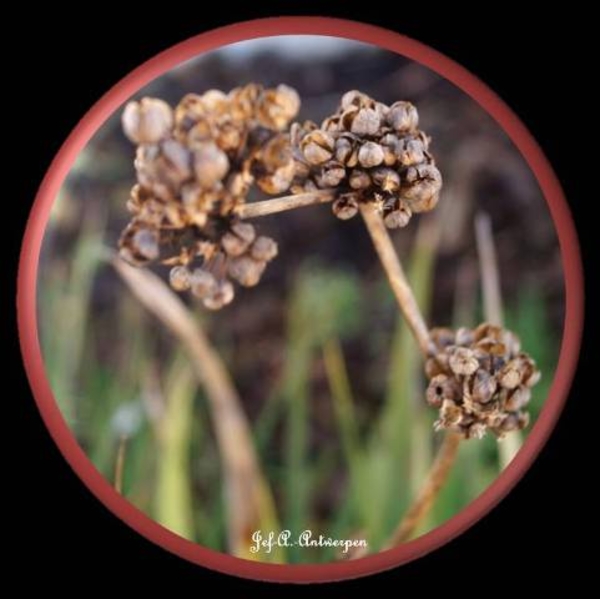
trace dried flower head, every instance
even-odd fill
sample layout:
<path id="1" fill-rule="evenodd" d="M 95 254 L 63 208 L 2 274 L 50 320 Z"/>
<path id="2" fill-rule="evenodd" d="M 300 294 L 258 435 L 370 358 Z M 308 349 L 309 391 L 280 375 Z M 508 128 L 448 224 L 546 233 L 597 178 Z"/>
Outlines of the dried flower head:
<path id="1" fill-rule="evenodd" d="M 502 437 L 507 432 L 524 428 L 528 422 L 528 414 L 523 411 L 531 398 L 531 387 L 539 381 L 540 373 L 532 359 L 520 350 L 520 342 L 515 334 L 498 326 L 483 323 L 474 329 L 460 328 L 456 331 L 444 328 L 433 329 L 430 334 L 437 352 L 426 361 L 425 370 L 429 383 L 426 393 L 427 402 L 432 406 L 439 409 L 439 419 L 435 422 L 436 429 L 448 429 L 461 434 L 468 438 L 481 438 L 488 430 L 498 437 Z"/>
<path id="2" fill-rule="evenodd" d="M 218 90 L 186 95 L 174 109 L 160 99 L 146 98 L 128 103 L 122 115 L 122 123 L 126 136 L 138 145 L 135 161 L 137 184 L 133 187 L 127 206 L 133 217 L 120 238 L 120 256 L 138 267 L 156 261 L 173 266 L 169 282 L 176 291 L 191 290 L 209 309 L 217 309 L 233 301 L 234 289 L 228 276 L 247 286 L 258 283 L 266 265 L 277 253 L 277 244 L 267 237 L 257 237 L 253 226 L 239 220 L 237 213 L 254 182 L 264 193 L 277 194 L 287 191 L 296 175 L 296 166 L 288 133 L 283 132 L 300 109 L 299 94 L 284 84 L 270 90 L 251 83 L 226 94 Z M 330 168 L 323 174 L 324 180 L 332 181 L 335 173 Z"/>
<path id="3" fill-rule="evenodd" d="M 354 89 L 344 94 L 336 113 L 326 118 L 319 126 L 311 122 L 293 124 L 291 138 L 297 163 L 295 180 L 292 190 L 296 192 L 335 188 L 339 199 L 354 191 L 350 204 L 372 202 L 383 216 L 387 228 L 405 227 L 414 213 L 429 211 L 437 204 L 442 184 L 442 178 L 428 149 L 430 140 L 418 127 L 418 112 L 411 103 L 401 101 L 387 106 Z M 348 201 L 335 201 L 332 208 L 335 215 L 342 219 L 352 218 L 358 210 L 344 208 Z"/>

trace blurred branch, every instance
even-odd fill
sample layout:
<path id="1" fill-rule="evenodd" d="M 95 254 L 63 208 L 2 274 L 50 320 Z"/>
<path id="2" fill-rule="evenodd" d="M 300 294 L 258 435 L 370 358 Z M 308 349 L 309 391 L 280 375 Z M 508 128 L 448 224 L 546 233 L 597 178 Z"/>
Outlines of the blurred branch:
<path id="1" fill-rule="evenodd" d="M 500 283 L 500 277 L 491 221 L 488 213 L 480 212 L 475 219 L 475 229 L 479 259 L 480 272 L 482 288 L 485 320 L 493 324 L 503 327 L 503 313 Z M 506 434 L 504 438 L 498 442 L 499 457 L 501 468 L 505 468 L 518 452 L 522 444 L 522 435 L 518 430 Z"/>
<path id="2" fill-rule="evenodd" d="M 447 432 L 438 451 L 434 462 L 423 487 L 397 528 L 383 549 L 388 549 L 408 540 L 424 517 L 428 514 L 439 492 L 446 480 L 455 461 L 460 443 L 461 437 L 455 433 Z"/>
<path id="3" fill-rule="evenodd" d="M 404 271 L 382 218 L 370 204 L 361 204 L 360 209 L 364 220 L 397 301 L 425 357 L 432 353 L 432 343 L 429 336 L 429 332 Z"/>
<path id="4" fill-rule="evenodd" d="M 147 270 L 137 269 L 128 265 L 117 257 L 111 261 L 115 269 L 139 301 L 163 323 L 180 342 L 188 354 L 197 377 L 205 389 L 209 403 L 224 473 L 229 549 L 234 555 L 249 558 L 250 536 L 255 529 L 278 530 L 272 495 L 260 467 L 251 436 L 250 428 L 232 381 L 222 361 L 201 328 L 183 303 L 158 276 Z"/>
<path id="5" fill-rule="evenodd" d="M 242 219 L 259 217 L 308 206 L 329 202 L 333 200 L 334 196 L 334 191 L 325 190 L 317 192 L 292 195 L 272 199 L 253 202 L 242 205 L 239 209 L 238 214 Z"/>
<path id="6" fill-rule="evenodd" d="M 124 465 L 127 441 L 127 435 L 121 435 L 118 442 L 117 452 L 115 464 L 114 483 L 114 487 L 117 493 L 122 494 L 123 490 L 123 483 Z"/>

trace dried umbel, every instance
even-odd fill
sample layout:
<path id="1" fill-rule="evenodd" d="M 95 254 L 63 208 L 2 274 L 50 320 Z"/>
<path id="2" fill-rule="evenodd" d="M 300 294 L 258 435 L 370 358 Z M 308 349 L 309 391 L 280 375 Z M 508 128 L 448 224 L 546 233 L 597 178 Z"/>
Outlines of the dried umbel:
<path id="1" fill-rule="evenodd" d="M 333 214 L 344 220 L 356 215 L 359 203 L 372 202 L 383 216 L 386 226 L 393 228 L 406 226 L 413 213 L 429 211 L 437 205 L 442 184 L 442 178 L 429 151 L 430 138 L 418 128 L 418 114 L 416 108 L 408 102 L 399 101 L 389 106 L 379 102 L 358 91 L 350 91 L 343 96 L 337 112 L 323 121 L 320 126 L 310 122 L 292 125 L 291 139 L 297 161 L 295 185 L 291 188 L 296 192 L 311 191 L 318 189 L 335 189 L 338 200 L 333 203 Z"/>
<path id="2" fill-rule="evenodd" d="M 461 434 L 467 438 L 481 438 L 488 430 L 498 437 L 502 437 L 505 433 L 524 428 L 529 423 L 529 415 L 524 409 L 531 398 L 531 389 L 539 380 L 540 374 L 531 358 L 520 350 L 520 342 L 515 334 L 503 328 L 484 323 L 473 329 L 461 328 L 455 331 L 443 328 L 431 330 L 431 336 L 437 352 L 427 360 L 425 368 L 429 383 L 426 394 L 427 403 L 439 410 L 439 418 L 436 422 L 436 429 L 447 429 Z"/>
<path id="3" fill-rule="evenodd" d="M 276 243 L 265 237 L 257 237 L 252 226 L 241 222 L 236 215 L 254 183 L 267 194 L 280 194 L 289 188 L 295 175 L 295 164 L 288 134 L 285 130 L 298 111 L 300 103 L 297 93 L 284 84 L 270 90 L 251 84 L 226 93 L 213 89 L 201 95 L 187 94 L 174 109 L 160 99 L 146 98 L 127 104 L 122 116 L 123 130 L 130 140 L 138 145 L 135 161 L 137 184 L 133 187 L 127 206 L 133 217 L 120 238 L 121 257 L 138 267 L 156 261 L 174 266 L 170 279 L 172 287 L 179 291 L 190 289 L 201 298 L 207 307 L 215 309 L 233 301 L 234 289 L 227 275 L 244 285 L 257 284 L 266 264 L 276 253 Z"/>

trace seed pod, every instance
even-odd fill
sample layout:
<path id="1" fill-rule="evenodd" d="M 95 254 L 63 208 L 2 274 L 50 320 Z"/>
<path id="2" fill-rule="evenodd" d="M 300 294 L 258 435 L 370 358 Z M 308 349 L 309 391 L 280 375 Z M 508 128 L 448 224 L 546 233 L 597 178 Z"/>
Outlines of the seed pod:
<path id="1" fill-rule="evenodd" d="M 372 182 L 371 178 L 367 172 L 363 170 L 359 169 L 353 169 L 350 174 L 349 180 L 349 184 L 352 189 L 359 190 L 366 189 L 371 186 Z"/>
<path id="2" fill-rule="evenodd" d="M 175 125 L 178 130 L 183 133 L 187 132 L 202 118 L 206 116 L 206 109 L 201 96 L 197 94 L 186 94 L 176 107 L 174 116 L 175 120 Z"/>
<path id="3" fill-rule="evenodd" d="M 351 106 L 357 106 L 357 107 L 365 105 L 369 102 L 370 98 L 365 94 L 357 90 L 350 90 L 343 95 L 341 99 L 340 106 L 343 111 Z"/>
<path id="4" fill-rule="evenodd" d="M 250 250 L 250 254 L 253 259 L 262 262 L 268 262 L 274 258 L 275 258 L 278 252 L 278 247 L 276 242 L 271 238 L 264 236 L 260 236 L 253 243 Z"/>
<path id="5" fill-rule="evenodd" d="M 456 375 L 468 376 L 472 375 L 477 369 L 479 365 L 474 353 L 471 349 L 460 347 L 456 347 L 450 356 L 449 363 L 451 369 Z"/>
<path id="6" fill-rule="evenodd" d="M 351 122 L 350 131 L 355 134 L 360 136 L 369 135 L 375 135 L 379 130 L 381 123 L 380 115 L 376 110 L 369 108 L 362 108 L 354 115 Z"/>
<path id="7" fill-rule="evenodd" d="M 215 142 L 206 142 L 195 147 L 194 152 L 194 168 L 197 181 L 204 189 L 209 189 L 224 178 L 229 168 L 229 161 L 226 154 L 216 146 Z"/>
<path id="8" fill-rule="evenodd" d="M 418 139 L 403 139 L 396 147 L 396 156 L 399 162 L 404 166 L 411 166 L 422 163 L 425 159 L 425 148 L 422 142 Z"/>
<path id="9" fill-rule="evenodd" d="M 341 137 L 336 140 L 335 147 L 335 157 L 338 162 L 342 164 L 346 164 L 353 152 L 354 148 L 354 144 L 350 138 L 346 137 Z"/>
<path id="10" fill-rule="evenodd" d="M 416 107 L 409 102 L 399 101 L 391 105 L 387 118 L 388 124 L 396 131 L 403 133 L 411 132 L 415 131 L 418 125 L 418 113 Z"/>
<path id="11" fill-rule="evenodd" d="M 467 439 L 482 439 L 485 435 L 487 429 L 486 425 L 480 422 L 474 422 L 467 427 L 464 431 L 465 437 Z"/>
<path id="12" fill-rule="evenodd" d="M 492 400 L 497 388 L 497 381 L 490 373 L 483 369 L 478 369 L 475 373 L 473 380 L 472 395 L 473 400 L 479 403 L 484 404 Z"/>
<path id="13" fill-rule="evenodd" d="M 396 200 L 393 209 L 388 212 L 384 212 L 384 222 L 387 228 L 393 229 L 405 227 L 409 222 L 412 216 L 412 211 L 406 202 Z"/>
<path id="14" fill-rule="evenodd" d="M 169 281 L 172 288 L 177 291 L 185 291 L 191 288 L 191 281 L 192 275 L 189 269 L 185 266 L 176 266 L 172 268 L 169 274 Z"/>
<path id="15" fill-rule="evenodd" d="M 441 407 L 443 400 L 449 400 L 456 401 L 460 399 L 460 390 L 454 379 L 444 374 L 439 374 L 432 378 L 427 389 L 426 396 L 428 404 L 434 407 Z"/>
<path id="16" fill-rule="evenodd" d="M 230 256 L 235 257 L 244 254 L 256 237 L 256 232 L 254 227 L 252 224 L 243 222 L 238 222 L 233 224 L 228 232 L 224 234 L 221 240 L 221 244 L 226 253 Z"/>
<path id="17" fill-rule="evenodd" d="M 322 166 L 319 172 L 315 177 L 315 181 L 320 188 L 335 188 L 343 181 L 346 176 L 346 171 L 342 164 L 331 161 Z"/>
<path id="18" fill-rule="evenodd" d="M 302 140 L 300 145 L 303 156 L 308 163 L 315 165 L 320 165 L 330 160 L 333 154 L 334 140 L 332 136 L 326 132 L 318 129 L 307 134 Z"/>
<path id="19" fill-rule="evenodd" d="M 384 155 L 383 148 L 378 144 L 374 142 L 368 141 L 361 146 L 358 153 L 358 162 L 365 168 L 371 168 L 380 165 L 384 159 Z"/>
<path id="20" fill-rule="evenodd" d="M 166 138 L 170 134 L 173 123 L 173 113 L 170 106 L 162 100 L 151 98 L 142 98 L 139 102 L 135 101 L 129 102 L 126 106 L 122 115 L 122 125 L 125 133 L 130 140 L 137 144 L 154 144 Z"/>
<path id="21" fill-rule="evenodd" d="M 507 389 L 514 389 L 522 382 L 524 371 L 522 362 L 519 358 L 509 361 L 499 374 L 499 381 L 501 386 Z"/>
<path id="22" fill-rule="evenodd" d="M 444 327 L 437 327 L 430 330 L 430 335 L 433 341 L 437 347 L 441 349 L 453 345 L 455 342 L 455 333 L 451 329 Z"/>
<path id="23" fill-rule="evenodd" d="M 213 296 L 217 293 L 219 286 L 218 282 L 214 275 L 208 271 L 202 268 L 196 268 L 191 275 L 191 289 L 193 294 L 201 299 L 204 299 L 208 297 Z"/>
<path id="24" fill-rule="evenodd" d="M 218 310 L 232 302 L 235 295 L 235 291 L 233 286 L 229 280 L 223 280 L 218 283 L 216 290 L 211 294 L 203 298 L 203 305 L 210 310 Z"/>
<path id="25" fill-rule="evenodd" d="M 146 261 L 151 261 L 157 259 L 159 256 L 159 237 L 157 231 L 145 228 L 142 228 L 135 232 L 132 238 L 131 245 L 135 255 Z"/>
<path id="26" fill-rule="evenodd" d="M 356 194 L 351 193 L 347 193 L 339 196 L 332 204 L 332 211 L 336 217 L 342 220 L 347 220 L 353 218 L 358 213 L 359 205 Z"/>
<path id="27" fill-rule="evenodd" d="M 266 266 L 265 262 L 256 260 L 246 254 L 232 259 L 228 263 L 228 272 L 230 276 L 244 286 L 249 287 L 255 286 L 260 280 Z"/>
<path id="28" fill-rule="evenodd" d="M 453 400 L 445 399 L 442 403 L 440 410 L 440 418 L 436 423 L 436 428 L 452 428 L 460 424 L 462 417 L 462 410 Z"/>
<path id="29" fill-rule="evenodd" d="M 457 329 L 455 336 L 455 341 L 456 345 L 464 346 L 471 345 L 474 340 L 474 336 L 472 330 L 465 327 L 461 327 Z"/>
<path id="30" fill-rule="evenodd" d="M 504 408 L 510 412 L 515 412 L 521 409 L 527 405 L 531 398 L 531 390 L 529 387 L 521 385 L 512 391 L 505 401 Z"/>
<path id="31" fill-rule="evenodd" d="M 397 191 L 400 186 L 400 175 L 394 170 L 388 167 L 377 167 L 370 172 L 374 183 L 384 191 L 391 192 Z"/>
<path id="32" fill-rule="evenodd" d="M 442 180 L 440 172 L 434 165 L 425 164 L 409 167 L 403 180 L 402 193 L 402 198 L 409 203 L 413 212 L 424 212 L 433 209 L 439 200 L 439 194 L 442 184 Z"/>

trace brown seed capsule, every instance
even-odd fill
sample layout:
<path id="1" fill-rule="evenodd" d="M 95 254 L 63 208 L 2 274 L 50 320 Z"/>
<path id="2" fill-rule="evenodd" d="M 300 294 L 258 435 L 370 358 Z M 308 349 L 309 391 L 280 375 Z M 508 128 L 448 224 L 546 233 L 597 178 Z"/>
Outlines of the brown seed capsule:
<path id="1" fill-rule="evenodd" d="M 433 209 L 439 200 L 439 194 L 442 184 L 442 180 L 440 172 L 434 165 L 425 164 L 409 167 L 403 181 L 402 196 L 411 206 L 412 212 L 424 212 Z"/>
<path id="2" fill-rule="evenodd" d="M 206 109 L 201 96 L 197 94 L 186 94 L 181 100 L 175 109 L 175 125 L 180 132 L 188 132 L 201 118 L 206 116 Z"/>
<path id="3" fill-rule="evenodd" d="M 474 337 L 472 330 L 465 327 L 461 327 L 457 329 L 455 336 L 455 341 L 456 345 L 465 346 L 469 345 L 473 343 Z"/>
<path id="4" fill-rule="evenodd" d="M 365 189 L 371 186 L 372 182 L 371 178 L 367 172 L 363 170 L 359 169 L 353 169 L 350 174 L 349 180 L 349 184 L 352 189 L 360 190 Z"/>
<path id="5" fill-rule="evenodd" d="M 259 236 L 254 242 L 251 247 L 250 254 L 252 258 L 260 262 L 267 262 L 275 258 L 278 252 L 278 247 L 276 242 L 271 238 L 264 236 Z"/>
<path id="6" fill-rule="evenodd" d="M 487 428 L 485 424 L 478 422 L 474 422 L 467 427 L 464 432 L 466 439 L 482 439 L 485 435 Z"/>
<path id="7" fill-rule="evenodd" d="M 226 154 L 222 150 L 218 148 L 214 142 L 206 142 L 195 147 L 194 152 L 194 168 L 197 181 L 204 189 L 209 189 L 224 178 L 229 168 L 229 161 Z"/>
<path id="8" fill-rule="evenodd" d="M 436 327 L 430 330 L 430 335 L 435 345 L 440 349 L 445 348 L 454 344 L 455 342 L 455 333 L 451 329 L 444 327 Z"/>
<path id="9" fill-rule="evenodd" d="M 453 400 L 445 399 L 442 403 L 440 410 L 440 418 L 436 423 L 436 428 L 451 428 L 457 426 L 461 422 L 463 414 L 461 409 Z"/>
<path id="10" fill-rule="evenodd" d="M 497 382 L 495 378 L 489 374 L 486 370 L 478 369 L 473 378 L 472 397 L 474 401 L 483 404 L 487 403 L 492 400 L 497 388 Z"/>
<path id="11" fill-rule="evenodd" d="M 334 139 L 330 134 L 322 130 L 317 129 L 307 134 L 302 140 L 300 145 L 303 156 L 308 163 L 315 165 L 320 165 L 330 160 L 333 154 L 334 144 Z"/>
<path id="12" fill-rule="evenodd" d="M 362 136 L 367 135 L 375 135 L 379 130 L 381 123 L 380 115 L 376 110 L 369 108 L 361 108 L 354 116 L 351 123 L 350 130 L 354 134 Z"/>
<path id="13" fill-rule="evenodd" d="M 256 179 L 256 182 L 259 188 L 266 193 L 272 195 L 283 193 L 289 189 L 296 175 L 296 167 L 294 162 L 290 159 L 289 163 L 284 166 L 278 168 L 271 174 L 265 175 Z"/>
<path id="14" fill-rule="evenodd" d="M 529 402 L 531 398 L 531 391 L 529 387 L 521 385 L 512 391 L 505 400 L 504 407 L 508 412 L 515 412 L 526 406 Z"/>
<path id="15" fill-rule="evenodd" d="M 374 183 L 384 191 L 391 192 L 397 191 L 400 186 L 400 176 L 398 172 L 388 167 L 377 167 L 370 172 Z"/>
<path id="16" fill-rule="evenodd" d="M 135 256 L 140 258 L 145 261 L 151 261 L 157 259 L 159 256 L 159 237 L 157 231 L 145 228 L 142 228 L 134 233 L 131 240 L 131 246 Z"/>
<path id="17" fill-rule="evenodd" d="M 470 376 L 478 369 L 479 365 L 474 353 L 471 349 L 460 347 L 456 347 L 450 355 L 449 364 L 451 369 L 455 374 L 465 376 Z"/>
<path id="18" fill-rule="evenodd" d="M 358 213 L 359 205 L 356 194 L 350 193 L 339 195 L 339 197 L 332 203 L 332 211 L 336 217 L 342 220 L 348 220 L 354 217 Z"/>
<path id="19" fill-rule="evenodd" d="M 352 140 L 347 137 L 341 137 L 336 140 L 335 145 L 335 157 L 337 161 L 343 164 L 346 164 L 352 154 L 355 145 Z"/>
<path id="20" fill-rule="evenodd" d="M 408 204 L 402 201 L 396 201 L 394 209 L 384 215 L 384 222 L 387 228 L 393 229 L 405 227 L 409 222 L 412 216 L 412 212 Z"/>
<path id="21" fill-rule="evenodd" d="M 524 381 L 523 381 L 526 386 L 530 388 L 534 386 L 538 383 L 541 378 L 541 372 L 538 370 L 534 368 L 530 374 L 524 378 Z"/>
<path id="22" fill-rule="evenodd" d="M 427 389 L 426 396 L 428 404 L 434 407 L 441 407 L 443 400 L 451 400 L 455 401 L 460 399 L 460 390 L 455 380 L 444 374 L 439 374 L 432 378 Z"/>
<path id="23" fill-rule="evenodd" d="M 388 124 L 396 131 L 404 133 L 416 130 L 418 123 L 418 113 L 416 107 L 409 102 L 399 101 L 391 105 L 387 118 Z"/>
<path id="24" fill-rule="evenodd" d="M 499 381 L 502 387 L 509 389 L 515 389 L 522 381 L 524 372 L 523 369 L 523 362 L 517 358 L 507 363 L 499 374 Z"/>
<path id="25" fill-rule="evenodd" d="M 425 148 L 422 142 L 417 139 L 403 139 L 396 147 L 396 156 L 399 162 L 404 166 L 412 166 L 420 163 L 425 160 Z"/>
<path id="26" fill-rule="evenodd" d="M 173 113 L 170 106 L 162 100 L 151 98 L 142 98 L 139 102 L 135 101 L 129 102 L 126 106 L 122 115 L 122 125 L 125 133 L 130 140 L 138 144 L 154 144 L 166 138 L 170 134 L 173 123 Z"/>
<path id="27" fill-rule="evenodd" d="M 502 341 L 503 335 L 503 329 L 497 325 L 495 325 L 485 322 L 477 326 L 473 331 L 474 339 L 477 342 L 485 338 L 490 338 L 498 341 Z"/>
<path id="28" fill-rule="evenodd" d="M 211 294 L 203 298 L 203 305 L 210 310 L 218 310 L 232 302 L 235 295 L 235 291 L 233 286 L 229 280 L 223 280 L 218 283 L 216 290 Z"/>
<path id="29" fill-rule="evenodd" d="M 370 98 L 365 94 L 357 90 L 350 90 L 343 95 L 341 99 L 340 106 L 343 111 L 351 106 L 357 106 L 357 107 L 365 105 L 369 102 Z"/>
<path id="30" fill-rule="evenodd" d="M 273 129 L 282 129 L 286 127 L 292 118 L 296 116 L 300 107 L 300 99 L 296 91 L 291 87 L 281 84 L 277 88 L 265 90 L 260 97 L 258 102 L 257 117 L 262 124 Z"/>
<path id="31" fill-rule="evenodd" d="M 315 177 L 315 181 L 320 188 L 335 188 L 343 181 L 346 175 L 346 169 L 339 163 L 331 161 L 323 165 Z"/>
<path id="32" fill-rule="evenodd" d="M 176 266 L 172 268 L 169 274 L 169 281 L 172 288 L 177 291 L 185 291 L 191 288 L 191 279 L 192 275 L 189 269 L 185 266 Z"/>
<path id="33" fill-rule="evenodd" d="M 440 374 L 444 374 L 445 370 L 444 366 L 435 358 L 428 358 L 425 362 L 424 370 L 426 375 L 429 380 L 436 376 Z"/>
<path id="34" fill-rule="evenodd" d="M 358 162 L 365 168 L 371 168 L 380 165 L 384 159 L 384 155 L 383 148 L 378 144 L 374 142 L 368 141 L 361 146 L 358 152 Z"/>
<path id="35" fill-rule="evenodd" d="M 265 262 L 258 261 L 247 255 L 243 255 L 232 259 L 228 262 L 228 272 L 230 276 L 244 286 L 249 287 L 255 286 L 260 280 L 266 266 Z"/>
<path id="36" fill-rule="evenodd" d="M 213 274 L 202 268 L 196 268 L 191 275 L 191 289 L 193 294 L 201 299 L 203 299 L 214 295 L 217 291 L 219 286 L 217 280 Z"/>

